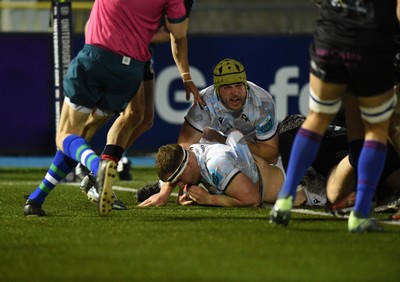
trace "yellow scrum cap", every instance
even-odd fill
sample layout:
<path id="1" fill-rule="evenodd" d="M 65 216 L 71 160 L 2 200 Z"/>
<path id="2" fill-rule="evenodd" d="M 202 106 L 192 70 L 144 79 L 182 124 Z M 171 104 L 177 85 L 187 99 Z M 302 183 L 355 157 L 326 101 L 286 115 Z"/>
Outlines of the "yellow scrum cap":
<path id="1" fill-rule="evenodd" d="M 219 97 L 219 88 L 224 85 L 227 85 L 237 83 L 243 83 L 247 90 L 247 79 L 244 67 L 241 63 L 233 59 L 227 58 L 220 61 L 215 67 L 213 73 L 213 80 L 215 91 Z"/>

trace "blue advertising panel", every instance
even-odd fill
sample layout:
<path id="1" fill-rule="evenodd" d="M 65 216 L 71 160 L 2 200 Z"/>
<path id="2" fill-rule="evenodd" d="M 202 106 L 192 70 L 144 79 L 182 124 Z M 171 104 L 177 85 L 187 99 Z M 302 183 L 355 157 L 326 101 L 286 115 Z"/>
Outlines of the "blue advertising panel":
<path id="1" fill-rule="evenodd" d="M 0 114 L 0 154 L 20 155 L 31 154 L 49 154 L 54 151 L 54 108 L 52 102 L 53 97 L 52 88 L 52 67 L 53 63 L 52 52 L 52 37 L 48 34 L 16 34 L 0 33 L 0 95 L 2 104 Z"/>
<path id="2" fill-rule="evenodd" d="M 48 34 L 38 34 L 20 35 L 0 34 L 0 91 L 3 103 L 3 110 L 0 114 L 2 138 L 0 138 L 0 154 L 52 155 L 55 149 L 54 140 L 54 102 L 52 37 Z M 212 83 L 212 69 L 222 58 L 233 58 L 243 63 L 249 80 L 263 87 L 271 93 L 275 100 L 278 120 L 282 120 L 287 114 L 300 113 L 306 114 L 308 110 L 308 47 L 312 35 L 268 36 L 235 35 L 231 36 L 189 35 L 189 55 L 191 76 L 200 90 Z M 156 47 L 154 55 L 154 66 L 156 74 L 155 101 L 155 119 L 153 128 L 142 135 L 129 150 L 130 154 L 145 152 L 156 152 L 159 146 L 163 144 L 176 142 L 182 122 L 191 102 L 186 101 L 181 79 L 172 57 L 169 44 L 165 43 Z M 95 137 L 92 143 L 95 150 L 101 151 L 105 143 L 106 135 L 110 122 Z M 83 45 L 83 36 L 75 36 L 74 41 L 74 55 Z"/>

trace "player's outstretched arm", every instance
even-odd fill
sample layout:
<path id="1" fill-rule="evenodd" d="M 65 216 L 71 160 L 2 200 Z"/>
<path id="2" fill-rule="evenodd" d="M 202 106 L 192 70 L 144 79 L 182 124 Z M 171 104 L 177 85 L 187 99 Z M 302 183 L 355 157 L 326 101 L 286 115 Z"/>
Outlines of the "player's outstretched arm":
<path id="1" fill-rule="evenodd" d="M 161 186 L 160 192 L 153 195 L 138 205 L 138 207 L 142 207 L 159 206 L 165 206 L 168 201 L 169 197 L 171 194 L 174 187 L 168 182 L 164 182 Z"/>

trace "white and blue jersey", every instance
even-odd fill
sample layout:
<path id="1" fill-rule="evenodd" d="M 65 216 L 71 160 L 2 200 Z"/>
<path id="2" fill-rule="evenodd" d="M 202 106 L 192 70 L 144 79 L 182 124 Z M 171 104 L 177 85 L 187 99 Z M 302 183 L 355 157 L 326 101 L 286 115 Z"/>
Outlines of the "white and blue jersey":
<path id="1" fill-rule="evenodd" d="M 261 141 L 266 141 L 270 139 L 276 134 L 278 126 L 275 110 L 275 104 L 272 96 L 267 91 L 248 80 L 249 87 L 246 100 L 243 109 L 240 113 L 226 109 L 217 96 L 213 85 L 202 90 L 200 94 L 206 105 L 203 109 L 199 104 L 195 107 L 190 109 L 188 113 L 185 117 L 186 122 L 202 133 L 205 127 L 210 127 L 227 136 L 234 128 L 243 133 L 246 139 L 254 142 L 254 139 Z"/>
<path id="2" fill-rule="evenodd" d="M 242 135 L 239 131 L 234 131 L 227 136 L 226 144 L 216 143 L 206 143 L 194 144 L 190 146 L 190 150 L 195 153 L 200 168 L 201 178 L 201 182 L 211 194 L 224 194 L 229 184 L 238 173 L 241 172 L 248 176 L 256 185 L 260 181 L 259 177 L 257 165 Z"/>

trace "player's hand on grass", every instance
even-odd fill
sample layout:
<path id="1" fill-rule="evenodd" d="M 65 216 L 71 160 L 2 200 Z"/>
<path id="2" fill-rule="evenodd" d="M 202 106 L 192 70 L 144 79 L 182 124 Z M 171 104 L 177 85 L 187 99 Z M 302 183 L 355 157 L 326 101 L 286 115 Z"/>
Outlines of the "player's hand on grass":
<path id="1" fill-rule="evenodd" d="M 147 199 L 138 205 L 138 207 L 142 207 L 159 206 L 165 206 L 168 201 L 169 197 L 169 194 L 164 194 L 160 192 L 151 196 Z"/>

